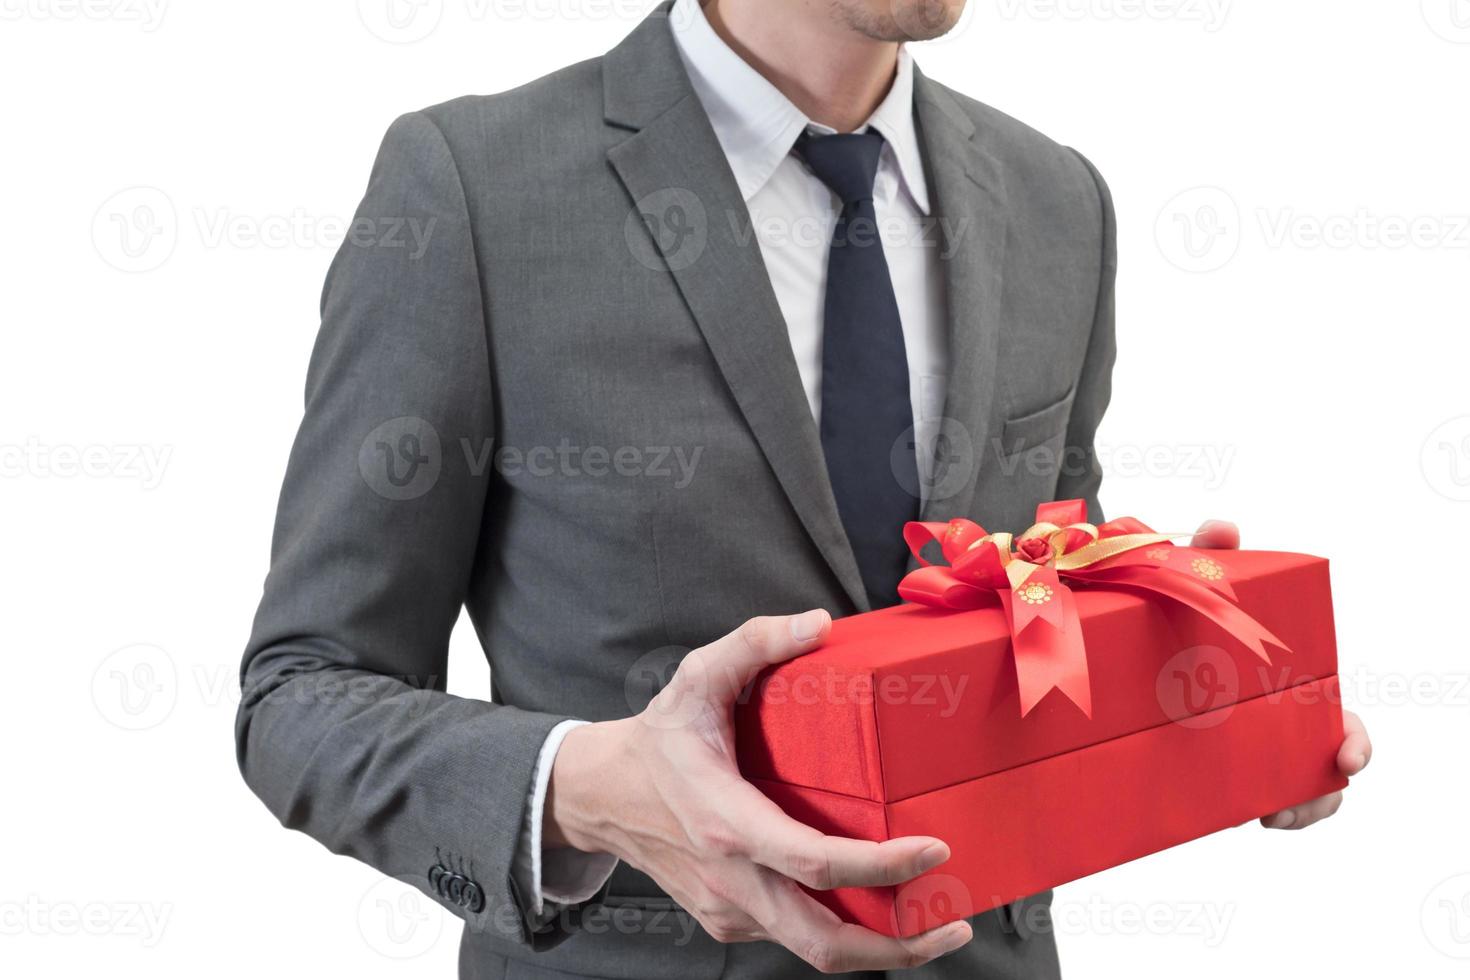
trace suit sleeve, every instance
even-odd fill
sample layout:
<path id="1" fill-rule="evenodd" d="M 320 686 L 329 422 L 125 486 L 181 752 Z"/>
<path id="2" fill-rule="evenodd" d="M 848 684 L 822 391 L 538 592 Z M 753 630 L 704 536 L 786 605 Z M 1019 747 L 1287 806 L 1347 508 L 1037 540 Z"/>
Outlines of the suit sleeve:
<path id="1" fill-rule="evenodd" d="M 445 690 L 448 642 L 474 573 L 492 472 L 485 460 L 494 422 L 485 310 L 464 193 L 448 144 L 428 116 L 412 113 L 396 121 L 384 140 L 360 211 L 330 270 L 322 301 L 322 321 L 308 372 L 304 413 L 280 494 L 269 573 L 242 666 L 242 700 L 236 723 L 237 757 L 246 782 L 283 824 L 418 887 L 475 927 L 536 948 L 556 942 L 559 928 L 533 933 L 512 867 L 539 752 L 550 730 L 565 718 L 449 695 Z"/>
<path id="2" fill-rule="evenodd" d="M 1114 294 L 1117 268 L 1116 225 L 1111 194 L 1103 178 L 1087 159 L 1077 154 L 1096 186 L 1100 213 L 1100 265 L 1097 300 L 1088 346 L 1079 378 L 1066 436 L 1066 465 L 1062 466 L 1055 499 L 1086 499 L 1090 520 L 1103 521 L 1103 511 L 1097 498 L 1103 476 L 1096 448 L 1096 432 L 1111 399 L 1111 378 L 1116 355 L 1115 312 Z"/>

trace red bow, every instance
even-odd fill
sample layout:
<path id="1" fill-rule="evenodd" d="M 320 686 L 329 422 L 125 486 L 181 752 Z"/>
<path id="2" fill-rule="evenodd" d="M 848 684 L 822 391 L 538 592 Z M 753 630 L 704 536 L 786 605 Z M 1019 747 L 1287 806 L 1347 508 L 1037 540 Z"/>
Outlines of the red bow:
<path id="1" fill-rule="evenodd" d="M 1010 627 L 1023 717 L 1054 687 L 1092 717 L 1086 651 L 1074 595 L 1063 580 L 1152 592 L 1182 603 L 1216 623 L 1270 664 L 1264 644 L 1290 649 L 1238 606 L 1225 565 L 1208 551 L 1172 545 L 1171 535 L 1160 534 L 1130 516 L 1096 526 L 1086 523 L 1086 502 L 1074 500 L 1043 504 L 1037 510 L 1037 523 L 1019 536 L 987 533 L 979 524 L 963 519 L 942 523 L 909 522 L 903 537 L 922 566 L 905 576 L 899 587 L 900 596 L 910 602 L 956 610 L 976 608 L 992 593 L 999 597 Z M 948 566 L 931 565 L 919 554 L 929 543 L 938 542 Z"/>

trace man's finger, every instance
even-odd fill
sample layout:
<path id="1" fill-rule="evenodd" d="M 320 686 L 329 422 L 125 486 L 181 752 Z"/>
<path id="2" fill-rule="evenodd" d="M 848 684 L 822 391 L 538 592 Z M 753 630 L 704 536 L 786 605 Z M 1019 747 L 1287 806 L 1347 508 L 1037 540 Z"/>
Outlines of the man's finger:
<path id="1" fill-rule="evenodd" d="M 791 616 L 759 617 L 749 620 L 733 632 L 689 654 L 681 664 L 673 679 L 673 684 L 685 684 L 715 702 L 732 702 L 758 673 L 766 667 L 786 661 L 820 646 L 831 627 L 831 617 L 825 610 L 818 609 Z"/>
<path id="2" fill-rule="evenodd" d="M 752 910 L 775 941 L 786 947 L 823 973 L 912 969 L 969 943 L 973 933 L 968 921 L 953 922 L 908 939 L 890 938 L 859 926 L 842 922 L 837 916 L 791 884 L 777 880 L 765 895 L 759 910 Z"/>
<path id="3" fill-rule="evenodd" d="M 933 837 L 908 837 L 879 842 L 829 836 L 786 815 L 779 807 L 747 783 L 748 793 L 743 791 L 727 796 L 732 823 L 744 829 L 751 859 L 787 878 L 819 890 L 848 887 L 882 887 L 902 884 L 950 859 L 950 850 L 945 843 Z"/>
<path id="4" fill-rule="evenodd" d="M 1343 802 L 1343 793 L 1336 792 L 1312 801 L 1261 818 L 1261 824 L 1269 829 L 1300 830 L 1335 814 Z"/>
<path id="5" fill-rule="evenodd" d="M 1261 818 L 1262 826 L 1272 829 L 1302 829 L 1335 814 L 1345 798 L 1341 791 L 1317 799 Z M 1343 711 L 1344 739 L 1337 757 L 1337 765 L 1342 775 L 1350 777 L 1362 771 L 1371 759 L 1372 747 L 1363 722 L 1354 712 Z"/>
<path id="6" fill-rule="evenodd" d="M 1371 760 L 1372 754 L 1372 746 L 1364 725 L 1360 718 L 1353 712 L 1343 711 L 1344 729 L 1344 740 L 1337 757 L 1337 764 L 1340 771 L 1344 776 L 1351 777 L 1362 771 Z"/>
<path id="7" fill-rule="evenodd" d="M 1204 549 L 1220 549 L 1229 550 L 1238 549 L 1240 545 L 1240 532 L 1238 526 L 1230 522 L 1215 520 L 1210 520 L 1203 523 L 1193 537 L 1191 543 L 1192 547 Z"/>

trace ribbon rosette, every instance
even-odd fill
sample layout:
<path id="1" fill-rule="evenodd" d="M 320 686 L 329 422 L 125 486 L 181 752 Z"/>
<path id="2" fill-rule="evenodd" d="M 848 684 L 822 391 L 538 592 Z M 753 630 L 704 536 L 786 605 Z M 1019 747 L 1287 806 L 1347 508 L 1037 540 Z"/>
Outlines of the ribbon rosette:
<path id="1" fill-rule="evenodd" d="M 1264 644 L 1290 649 L 1237 605 L 1225 565 L 1207 551 L 1173 545 L 1171 535 L 1157 533 L 1136 518 L 1124 517 L 1095 526 L 1086 522 L 1086 502 L 1075 500 L 1040 505 L 1036 523 L 1021 535 L 990 533 L 972 521 L 960 519 L 945 523 L 909 522 L 903 537 L 922 567 L 908 574 L 899 586 L 900 597 L 910 602 L 953 610 L 973 609 L 997 595 L 1009 622 L 1023 717 L 1055 687 L 1091 718 L 1092 710 L 1086 651 L 1074 594 L 1067 583 L 1149 592 L 1178 601 L 1218 624 L 1269 664 Z M 937 541 L 948 565 L 932 565 L 919 554 L 924 547 Z"/>

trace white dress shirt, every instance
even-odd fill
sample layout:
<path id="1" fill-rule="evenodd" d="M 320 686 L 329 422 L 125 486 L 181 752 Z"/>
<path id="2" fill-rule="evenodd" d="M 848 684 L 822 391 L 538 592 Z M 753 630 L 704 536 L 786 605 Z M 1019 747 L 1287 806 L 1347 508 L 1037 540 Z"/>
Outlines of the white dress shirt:
<path id="1" fill-rule="evenodd" d="M 823 327 L 828 251 L 842 204 L 790 151 L 803 131 L 828 135 L 836 131 L 813 122 L 717 36 L 696 0 L 677 0 L 669 18 L 681 58 L 745 200 L 769 278 L 787 326 L 792 349 L 813 417 L 820 422 Z M 946 373 L 945 311 L 937 225 L 932 219 L 913 111 L 913 65 L 907 50 L 900 50 L 896 75 L 887 96 L 859 132 L 872 128 L 885 138 L 874 187 L 875 211 L 899 311 L 906 351 L 921 485 L 928 486 L 932 468 L 932 445 L 944 408 Z M 542 850 L 540 830 L 550 770 L 563 737 L 577 722 L 564 722 L 552 731 L 541 752 L 514 868 L 518 883 L 543 918 L 555 912 L 550 903 L 574 904 L 591 898 L 617 865 L 614 858 L 566 849 Z"/>
<path id="2" fill-rule="evenodd" d="M 814 418 L 820 423 L 823 325 L 828 252 L 842 203 L 790 151 L 803 131 L 829 135 L 835 130 L 812 122 L 783 94 L 723 42 L 707 22 L 696 0 L 678 0 L 670 15 L 680 55 L 745 200 L 773 289 L 784 317 L 796 362 Z M 913 111 L 913 64 L 908 52 L 901 48 L 895 77 L 888 94 L 859 132 L 872 128 L 885 138 L 874 187 L 875 212 L 902 323 L 921 473 L 927 477 L 932 454 L 924 453 L 926 422 L 936 425 L 943 412 L 946 372 L 945 311 L 937 223 L 930 219 L 930 204 Z"/>

